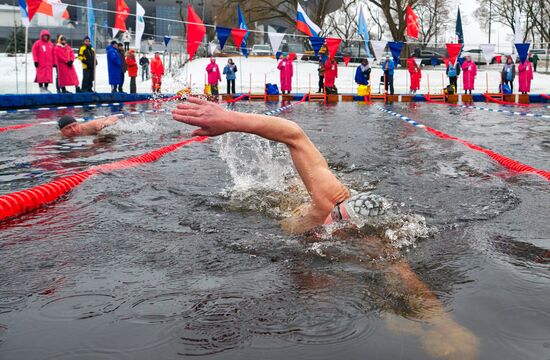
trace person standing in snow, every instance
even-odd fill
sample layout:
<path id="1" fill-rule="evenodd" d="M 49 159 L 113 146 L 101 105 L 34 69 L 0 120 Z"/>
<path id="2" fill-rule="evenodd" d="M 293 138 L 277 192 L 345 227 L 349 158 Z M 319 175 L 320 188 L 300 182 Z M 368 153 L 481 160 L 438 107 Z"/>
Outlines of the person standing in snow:
<path id="1" fill-rule="evenodd" d="M 44 29 L 40 34 L 40 39 L 33 44 L 32 51 L 33 59 L 36 70 L 35 82 L 39 84 L 40 93 L 50 93 L 47 85 L 53 82 L 53 68 L 55 65 L 54 46 L 50 40 L 51 38 L 49 31 Z"/>
<path id="2" fill-rule="evenodd" d="M 78 89 L 79 81 L 75 69 L 73 65 L 75 57 L 72 49 L 69 44 L 67 44 L 66 38 L 62 35 L 60 35 L 57 40 L 57 44 L 54 50 L 55 57 L 55 61 L 57 65 L 58 81 L 58 85 L 62 93 L 68 93 L 66 86 L 75 86 L 78 93 Z"/>
<path id="3" fill-rule="evenodd" d="M 280 76 L 281 88 L 282 94 L 285 94 L 285 90 L 289 95 L 292 89 L 293 66 L 292 62 L 289 58 L 287 52 L 283 53 L 283 59 L 279 63 L 277 67 L 280 72 Z"/>
<path id="4" fill-rule="evenodd" d="M 206 72 L 208 73 L 208 77 L 207 81 L 211 88 L 211 94 L 214 95 L 219 95 L 218 84 L 221 80 L 221 77 L 219 68 L 216 62 L 215 58 L 212 57 L 209 64 L 208 64 L 206 68 Z"/>

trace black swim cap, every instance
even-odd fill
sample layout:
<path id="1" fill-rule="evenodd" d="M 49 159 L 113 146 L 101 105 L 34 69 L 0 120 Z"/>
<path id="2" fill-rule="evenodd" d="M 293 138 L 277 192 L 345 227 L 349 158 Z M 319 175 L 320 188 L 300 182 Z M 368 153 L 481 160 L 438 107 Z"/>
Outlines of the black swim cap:
<path id="1" fill-rule="evenodd" d="M 76 121 L 74 117 L 67 115 L 63 115 L 58 121 L 58 125 L 60 130 L 69 125 L 73 123 L 76 123 Z"/>

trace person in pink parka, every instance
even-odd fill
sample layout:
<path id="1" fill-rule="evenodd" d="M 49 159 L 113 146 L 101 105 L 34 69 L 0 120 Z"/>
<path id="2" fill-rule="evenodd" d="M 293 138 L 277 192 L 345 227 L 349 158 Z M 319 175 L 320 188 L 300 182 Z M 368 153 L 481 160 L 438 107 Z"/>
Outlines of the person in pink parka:
<path id="1" fill-rule="evenodd" d="M 53 67 L 56 65 L 54 53 L 54 46 L 50 40 L 51 38 L 49 31 L 44 29 L 40 34 L 40 39 L 33 44 L 32 51 L 33 59 L 36 70 L 35 82 L 39 84 L 40 92 L 44 92 L 49 93 L 48 84 L 53 83 Z"/>
<path id="2" fill-rule="evenodd" d="M 407 59 L 408 70 L 410 75 L 410 91 L 412 94 L 416 94 L 416 91 L 420 89 L 420 83 L 422 75 L 421 68 L 417 65 L 414 54 L 411 58 Z"/>
<path id="3" fill-rule="evenodd" d="M 462 65 L 463 75 L 463 84 L 466 95 L 468 92 L 471 94 L 474 87 L 475 78 L 477 74 L 477 68 L 474 62 L 472 61 L 470 56 L 467 56 L 466 59 Z"/>
<path id="4" fill-rule="evenodd" d="M 218 95 L 219 93 L 218 88 L 218 84 L 221 80 L 221 76 L 219 68 L 216 62 L 215 58 L 211 58 L 209 63 L 206 68 L 206 72 L 208 73 L 208 77 L 207 81 L 211 88 L 211 94 L 214 95 Z"/>
<path id="5" fill-rule="evenodd" d="M 293 65 L 289 58 L 287 53 L 283 53 L 283 58 L 278 64 L 277 68 L 280 72 L 280 76 L 281 88 L 282 93 L 285 94 L 285 92 L 289 94 L 292 90 Z"/>
<path id="6" fill-rule="evenodd" d="M 527 59 L 524 63 L 520 63 L 518 67 L 519 90 L 522 94 L 526 94 L 530 92 L 531 82 L 533 78 L 533 67 L 532 63 Z"/>
<path id="7" fill-rule="evenodd" d="M 57 41 L 57 44 L 54 49 L 55 59 L 57 65 L 58 81 L 58 86 L 61 90 L 62 93 L 68 93 L 66 86 L 78 86 L 79 82 L 73 63 L 75 58 L 74 53 L 71 47 L 67 44 L 66 39 L 63 35 L 60 35 Z"/>

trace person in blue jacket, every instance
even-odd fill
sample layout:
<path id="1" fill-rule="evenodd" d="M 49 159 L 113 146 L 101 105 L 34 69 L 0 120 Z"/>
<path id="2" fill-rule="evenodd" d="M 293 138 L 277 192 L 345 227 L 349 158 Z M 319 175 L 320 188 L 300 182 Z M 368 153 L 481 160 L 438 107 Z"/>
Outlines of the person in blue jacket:
<path id="1" fill-rule="evenodd" d="M 117 45 L 117 41 L 112 41 L 110 45 L 107 48 L 107 55 L 108 69 L 109 83 L 111 86 L 111 92 L 116 94 L 117 90 L 117 86 L 122 85 L 122 62 Z"/>
<path id="2" fill-rule="evenodd" d="M 228 61 L 228 63 L 224 68 L 223 72 L 226 76 L 227 84 L 227 94 L 235 94 L 235 84 L 237 68 L 232 59 L 230 58 Z"/>
<path id="3" fill-rule="evenodd" d="M 369 85 L 370 83 L 370 77 L 371 69 L 367 59 L 363 59 L 361 62 L 361 65 L 358 66 L 356 70 L 355 77 L 355 82 L 359 85 Z"/>
<path id="4" fill-rule="evenodd" d="M 385 90 L 387 93 L 388 89 L 388 84 L 390 89 L 390 94 L 394 95 L 394 78 L 393 80 L 394 75 L 395 65 L 393 59 L 391 59 L 389 54 L 387 54 L 385 60 L 382 64 L 382 68 L 384 72 L 385 78 Z"/>

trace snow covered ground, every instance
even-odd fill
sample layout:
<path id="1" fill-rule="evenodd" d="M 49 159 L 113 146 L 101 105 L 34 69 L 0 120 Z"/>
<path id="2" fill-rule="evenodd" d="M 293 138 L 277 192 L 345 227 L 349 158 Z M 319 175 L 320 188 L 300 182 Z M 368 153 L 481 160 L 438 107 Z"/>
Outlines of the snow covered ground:
<path id="1" fill-rule="evenodd" d="M 277 60 L 270 58 L 255 58 L 233 57 L 238 68 L 236 84 L 236 92 L 263 92 L 264 82 L 279 84 L 279 73 L 276 68 Z M 34 66 L 30 54 L 27 72 L 27 84 L 25 84 L 25 58 L 21 54 L 17 59 L 17 73 L 15 58 L 0 53 L 0 68 L 2 72 L 0 76 L 0 93 L 38 93 L 38 85 L 33 83 L 35 72 Z M 170 93 L 178 91 L 191 82 L 194 93 L 203 93 L 206 75 L 205 68 L 210 60 L 206 58 L 194 60 L 182 68 L 177 68 L 173 58 L 173 71 L 163 79 L 163 92 Z M 301 93 L 310 91 L 317 92 L 317 64 L 312 62 L 294 61 L 293 92 Z M 429 66 L 423 68 L 423 75 L 421 83 L 421 93 L 428 93 L 428 85 L 431 93 L 440 93 L 447 82 L 443 65 L 433 69 Z M 500 81 L 500 65 L 478 67 L 478 75 L 476 79 L 476 92 L 485 92 L 487 79 L 490 92 L 496 92 Z M 355 93 L 357 88 L 354 82 L 354 75 L 357 64 L 350 63 L 347 68 L 343 63 L 339 68 L 339 76 L 336 81 L 336 85 L 340 93 Z M 105 54 L 98 54 L 97 81 L 96 88 L 97 92 L 109 92 L 106 58 Z M 536 73 L 532 85 L 532 93 L 550 93 L 550 75 Z M 409 77 L 406 69 L 399 68 L 394 77 L 395 93 L 408 93 Z M 382 73 L 380 67 L 375 64 L 371 76 L 373 93 L 377 93 L 379 88 L 378 81 Z M 150 80 L 142 82 L 138 75 L 137 84 L 138 92 L 147 93 L 151 91 L 151 84 Z M 80 61 L 76 60 L 75 67 L 80 80 L 82 75 Z M 228 58 L 216 58 L 221 71 Z M 220 92 L 225 94 L 225 77 L 220 86 Z M 127 77 L 123 89 L 129 92 L 129 81 Z M 463 82 L 459 79 L 459 92 Z M 55 87 L 50 85 L 50 90 L 55 91 Z M 515 87 L 517 91 L 517 78 Z M 68 91 L 74 91 L 74 87 Z"/>

